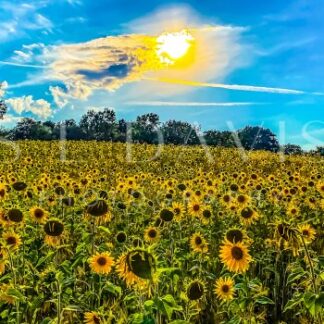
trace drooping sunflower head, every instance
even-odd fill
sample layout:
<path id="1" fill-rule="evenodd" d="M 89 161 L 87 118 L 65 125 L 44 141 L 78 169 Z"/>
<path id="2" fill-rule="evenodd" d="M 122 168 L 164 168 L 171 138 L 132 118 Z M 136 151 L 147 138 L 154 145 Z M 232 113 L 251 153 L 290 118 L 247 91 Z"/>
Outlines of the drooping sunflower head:
<path id="1" fill-rule="evenodd" d="M 217 297 L 222 300 L 227 301 L 232 300 L 234 297 L 235 290 L 234 288 L 234 284 L 235 284 L 233 279 L 229 277 L 224 277 L 226 278 L 219 278 L 215 283 L 215 287 L 214 291 Z"/>
<path id="2" fill-rule="evenodd" d="M 55 218 L 52 218 L 45 223 L 43 228 L 46 235 L 45 237 L 45 241 L 48 245 L 53 246 L 59 245 L 63 236 L 64 228 L 64 224 L 59 220 Z"/>
<path id="3" fill-rule="evenodd" d="M 220 252 L 220 256 L 222 263 L 224 263 L 228 270 L 234 272 L 239 273 L 243 273 L 247 271 L 249 267 L 249 264 L 252 259 L 249 254 L 247 246 L 240 242 L 236 243 L 232 243 L 228 241 L 225 241 L 221 248 Z"/>
<path id="4" fill-rule="evenodd" d="M 26 189 L 27 188 L 27 184 L 23 182 L 14 182 L 12 185 L 13 189 L 17 191 L 22 191 Z"/>
<path id="5" fill-rule="evenodd" d="M 244 240 L 245 236 L 244 232 L 240 229 L 236 228 L 232 228 L 227 231 L 225 235 L 225 239 L 232 243 L 242 242 Z"/>
<path id="6" fill-rule="evenodd" d="M 30 214 L 33 220 L 37 223 L 44 223 L 47 217 L 47 212 L 43 209 L 40 207 L 34 207 L 30 209 Z"/>
<path id="7" fill-rule="evenodd" d="M 10 221 L 16 223 L 20 223 L 22 222 L 24 217 L 22 211 L 16 208 L 11 208 L 7 213 L 7 215 Z"/>
<path id="8" fill-rule="evenodd" d="M 97 217 L 104 216 L 108 211 L 108 206 L 106 202 L 102 199 L 98 199 L 94 201 L 93 201 L 86 206 L 86 211 L 89 215 Z"/>
<path id="9" fill-rule="evenodd" d="M 127 238 L 127 236 L 125 232 L 121 231 L 122 232 L 118 232 L 115 237 L 117 242 L 121 244 L 125 242 L 126 242 Z"/>
<path id="10" fill-rule="evenodd" d="M 145 280 L 150 280 L 152 279 L 156 269 L 156 260 L 154 255 L 150 251 L 139 248 L 135 248 L 131 250 L 120 256 L 117 262 L 117 271 L 120 277 L 125 280 L 127 285 L 140 284 L 145 283 Z"/>
<path id="11" fill-rule="evenodd" d="M 203 282 L 199 280 L 193 280 L 187 285 L 186 290 L 186 295 L 188 299 L 192 301 L 196 301 L 200 299 L 204 296 L 205 292 L 205 286 Z"/>
<path id="12" fill-rule="evenodd" d="M 114 263 L 114 260 L 108 252 L 102 252 L 104 253 L 99 253 L 91 257 L 89 261 L 90 266 L 92 271 L 99 274 L 107 274 L 111 272 L 112 267 Z"/>
<path id="13" fill-rule="evenodd" d="M 170 222 L 173 220 L 174 216 L 174 213 L 169 209 L 165 208 L 160 211 L 160 218 L 165 222 Z"/>
<path id="14" fill-rule="evenodd" d="M 54 218 L 47 221 L 44 226 L 44 230 L 46 234 L 46 235 L 56 237 L 60 236 L 63 233 L 64 229 L 64 224 L 59 220 L 55 218 Z"/>

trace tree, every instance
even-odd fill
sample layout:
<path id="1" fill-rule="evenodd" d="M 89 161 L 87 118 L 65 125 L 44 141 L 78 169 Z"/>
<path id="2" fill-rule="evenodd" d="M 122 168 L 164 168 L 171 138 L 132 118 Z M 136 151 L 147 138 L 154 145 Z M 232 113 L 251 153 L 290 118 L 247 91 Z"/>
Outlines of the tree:
<path id="1" fill-rule="evenodd" d="M 52 134 L 51 130 L 48 126 L 44 126 L 40 121 L 36 121 L 30 118 L 23 118 L 22 120 L 17 123 L 16 127 L 15 127 L 10 131 L 9 136 L 10 138 L 15 140 L 28 139 L 32 139 L 49 140 L 52 138 Z"/>
<path id="2" fill-rule="evenodd" d="M 7 106 L 4 100 L 0 98 L 0 120 L 2 120 L 4 116 L 7 112 Z M 3 91 L 1 89 L 2 85 L 0 82 L 0 95 L 1 93 L 0 97 L 1 96 L 3 95 Z"/>
<path id="3" fill-rule="evenodd" d="M 271 130 L 262 127 L 256 126 L 248 126 L 238 131 L 238 136 L 241 142 L 244 149 L 251 150 L 266 150 L 274 152 L 278 151 L 280 146 L 278 141 L 276 138 L 275 134 L 272 133 Z"/>
<path id="4" fill-rule="evenodd" d="M 303 150 L 302 149 L 299 145 L 291 144 L 287 144 L 283 146 L 283 148 L 284 154 L 289 155 L 296 155 L 303 154 Z"/>
<path id="5" fill-rule="evenodd" d="M 163 136 L 165 144 L 187 145 L 185 144 L 192 145 L 200 143 L 199 138 L 197 135 L 197 130 L 190 124 L 186 122 L 171 120 L 163 124 L 161 129 Z"/>
<path id="6" fill-rule="evenodd" d="M 204 131 L 204 136 L 207 145 L 215 146 L 230 147 L 235 147 L 235 143 L 233 135 L 230 131 L 220 131 L 210 130 L 205 132 Z"/>
<path id="7" fill-rule="evenodd" d="M 132 124 L 132 130 L 133 140 L 136 142 L 152 144 L 157 144 L 158 142 L 159 119 L 159 115 L 152 113 L 148 113 L 150 114 L 145 114 L 137 117 L 136 122 Z"/>
<path id="8" fill-rule="evenodd" d="M 88 111 L 85 115 L 82 116 L 79 125 L 81 129 L 85 134 L 85 139 L 106 140 L 113 140 L 114 138 L 116 127 L 116 116 L 114 111 L 110 109 L 106 108 L 102 111 L 97 112 L 93 110 Z"/>
<path id="9" fill-rule="evenodd" d="M 4 100 L 0 100 L 0 120 L 3 120 L 4 115 L 7 113 L 7 106 Z"/>

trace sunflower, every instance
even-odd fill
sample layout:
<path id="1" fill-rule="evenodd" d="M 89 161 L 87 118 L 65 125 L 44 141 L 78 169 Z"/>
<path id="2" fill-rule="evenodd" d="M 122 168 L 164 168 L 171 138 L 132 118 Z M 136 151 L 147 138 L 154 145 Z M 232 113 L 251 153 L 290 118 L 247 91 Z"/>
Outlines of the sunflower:
<path id="1" fill-rule="evenodd" d="M 243 273 L 247 271 L 249 267 L 249 264 L 252 259 L 249 254 L 247 246 L 241 242 L 233 243 L 227 241 L 221 246 L 220 254 L 221 262 L 224 263 L 229 270 L 230 271 L 238 273 Z"/>
<path id="2" fill-rule="evenodd" d="M 84 315 L 84 323 L 87 324 L 98 324 L 102 323 L 102 322 L 99 316 L 96 312 L 85 312 Z"/>
<path id="3" fill-rule="evenodd" d="M 226 240 L 232 243 L 236 243 L 241 242 L 245 239 L 246 236 L 244 232 L 240 229 L 236 228 L 231 228 L 233 229 L 230 229 L 226 232 L 225 237 Z"/>
<path id="4" fill-rule="evenodd" d="M 6 186 L 4 184 L 0 183 L 0 199 L 3 199 L 5 197 L 6 193 Z"/>
<path id="5" fill-rule="evenodd" d="M 165 222 L 170 222 L 172 221 L 174 217 L 174 213 L 170 210 L 166 208 L 163 208 L 160 212 L 160 218 Z"/>
<path id="6" fill-rule="evenodd" d="M 298 215 L 299 211 L 299 209 L 295 204 L 291 203 L 288 207 L 287 210 L 287 214 L 292 217 L 294 217 Z"/>
<path id="7" fill-rule="evenodd" d="M 108 252 L 104 252 L 102 253 L 98 253 L 90 258 L 89 262 L 91 270 L 96 273 L 99 274 L 108 274 L 111 272 L 113 264 L 114 264 L 114 260 Z"/>
<path id="8" fill-rule="evenodd" d="M 150 227 L 146 229 L 144 233 L 144 238 L 147 242 L 151 243 L 155 242 L 159 240 L 160 235 L 159 231 L 155 228 L 154 227 Z"/>
<path id="9" fill-rule="evenodd" d="M 226 278 L 219 278 L 215 283 L 215 287 L 214 291 L 217 297 L 220 299 L 224 301 L 228 301 L 233 299 L 234 297 L 235 289 L 234 287 L 235 283 L 233 279 L 228 277 L 224 277 Z"/>
<path id="10" fill-rule="evenodd" d="M 51 246 L 54 246 L 59 245 L 63 236 L 64 229 L 64 225 L 59 219 L 53 218 L 49 220 L 44 224 L 44 230 L 46 234 L 45 239 L 45 243 L 46 243 Z"/>
<path id="11" fill-rule="evenodd" d="M 188 213 L 192 216 L 200 217 L 202 212 L 202 207 L 203 205 L 201 201 L 197 199 L 193 199 L 195 200 L 191 200 L 188 205 Z"/>
<path id="12" fill-rule="evenodd" d="M 240 219 L 244 225 L 250 225 L 254 220 L 258 219 L 259 215 L 256 211 L 256 210 L 248 206 L 240 210 L 239 215 L 240 215 Z"/>
<path id="13" fill-rule="evenodd" d="M 14 305 L 16 298 L 11 295 L 10 294 L 10 290 L 14 288 L 13 287 L 7 284 L 2 284 L 0 287 L 0 301 L 11 305 Z"/>
<path id="14" fill-rule="evenodd" d="M 202 223 L 206 225 L 210 223 L 212 215 L 212 212 L 210 207 L 204 207 L 202 210 L 202 212 L 200 216 L 200 218 L 202 222 Z"/>
<path id="15" fill-rule="evenodd" d="M 316 233 L 315 229 L 308 224 L 298 225 L 298 229 L 303 237 L 305 242 L 308 243 L 310 243 L 315 239 Z"/>
<path id="16" fill-rule="evenodd" d="M 2 211 L 0 211 L 0 225 L 2 225 L 4 227 L 9 227 L 11 223 L 6 213 Z"/>
<path id="17" fill-rule="evenodd" d="M 14 250 L 18 249 L 22 242 L 20 237 L 18 234 L 11 231 L 7 232 L 4 232 L 3 235 L 2 234 L 6 246 L 11 249 Z"/>
<path id="18" fill-rule="evenodd" d="M 241 207 L 242 208 L 246 207 L 250 202 L 251 201 L 251 197 L 245 194 L 240 194 L 236 197 L 236 201 L 237 205 Z"/>
<path id="19" fill-rule="evenodd" d="M 7 215 L 9 220 L 14 223 L 21 223 L 23 221 L 24 217 L 22 211 L 16 208 L 11 208 L 13 209 L 8 210 Z"/>
<path id="20" fill-rule="evenodd" d="M 40 207 L 32 207 L 30 210 L 30 214 L 32 218 L 35 222 L 40 224 L 45 222 L 47 217 L 47 212 Z"/>
<path id="21" fill-rule="evenodd" d="M 207 253 L 208 251 L 208 245 L 206 241 L 202 235 L 198 232 L 192 235 L 190 239 L 190 246 L 193 251 L 199 253 Z"/>
<path id="22" fill-rule="evenodd" d="M 125 242 L 126 242 L 127 238 L 127 236 L 125 232 L 121 231 L 122 232 L 118 232 L 115 237 L 116 241 L 121 244 Z"/>
<path id="23" fill-rule="evenodd" d="M 199 280 L 193 280 L 187 285 L 186 290 L 186 295 L 188 299 L 192 301 L 196 301 L 202 298 L 205 293 L 205 286 L 203 282 Z"/>
<path id="24" fill-rule="evenodd" d="M 185 212 L 185 207 L 182 203 L 174 202 L 172 204 L 172 210 L 175 216 L 175 220 L 179 221 L 183 216 Z"/>
<path id="25" fill-rule="evenodd" d="M 127 286 L 131 286 L 135 284 L 139 286 L 145 286 L 148 279 L 152 279 L 155 271 L 156 265 L 156 260 L 153 254 L 150 252 L 140 248 L 135 248 L 121 255 L 118 260 L 116 265 L 116 269 L 118 274 L 121 279 L 125 280 Z"/>
<path id="26" fill-rule="evenodd" d="M 318 182 L 316 186 L 317 189 L 320 194 L 324 197 L 324 182 Z"/>

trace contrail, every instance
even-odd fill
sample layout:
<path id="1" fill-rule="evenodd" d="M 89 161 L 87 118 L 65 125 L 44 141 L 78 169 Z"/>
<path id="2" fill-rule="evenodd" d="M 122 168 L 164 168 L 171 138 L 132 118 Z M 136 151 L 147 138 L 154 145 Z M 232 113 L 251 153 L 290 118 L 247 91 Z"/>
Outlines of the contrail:
<path id="1" fill-rule="evenodd" d="M 257 105 L 262 104 L 264 103 L 244 102 L 187 102 L 165 101 L 131 101 L 126 103 L 127 105 L 144 106 L 183 106 L 196 107 L 200 106 L 207 107 L 227 107 L 242 106 Z"/>
<path id="2" fill-rule="evenodd" d="M 0 61 L 0 65 L 7 65 L 21 67 L 30 68 L 45 69 L 49 67 L 47 66 L 28 64 L 19 63 L 4 61 Z"/>
<path id="3" fill-rule="evenodd" d="M 279 93 L 277 94 L 306 94 L 306 92 L 299 90 L 281 88 L 263 87 L 259 86 L 243 85 L 212 83 L 200 82 L 184 80 L 177 79 L 161 78 L 154 78 L 146 77 L 143 79 L 147 80 L 160 82 L 169 83 L 199 87 L 221 88 L 231 90 L 247 91 L 254 92 Z M 317 93 L 312 93 L 315 94 Z"/>

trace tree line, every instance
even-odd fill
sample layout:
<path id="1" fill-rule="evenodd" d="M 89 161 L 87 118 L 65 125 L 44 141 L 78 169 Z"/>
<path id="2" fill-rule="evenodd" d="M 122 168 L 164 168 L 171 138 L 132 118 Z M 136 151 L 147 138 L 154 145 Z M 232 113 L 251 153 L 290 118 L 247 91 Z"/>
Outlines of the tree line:
<path id="1" fill-rule="evenodd" d="M 298 145 L 288 144 L 281 147 L 275 134 L 269 129 L 257 126 L 247 126 L 237 131 L 225 131 L 209 130 L 202 132 L 200 128 L 187 122 L 172 120 L 161 123 L 158 114 L 152 113 L 144 114 L 137 117 L 135 121 L 128 122 L 124 119 L 117 120 L 115 111 L 107 108 L 101 111 L 90 110 L 82 116 L 78 123 L 73 119 L 69 119 L 59 122 L 47 121 L 43 122 L 28 118 L 24 118 L 17 123 L 15 127 L 10 130 L 0 129 L 0 136 L 4 137 L 11 140 L 58 140 L 63 138 L 69 140 L 89 140 L 123 142 L 130 141 L 137 143 L 157 144 L 159 143 L 179 145 L 193 145 L 204 144 L 212 146 L 218 146 L 230 148 L 239 147 L 249 150 L 266 150 L 274 152 L 282 150 L 287 154 L 303 154 L 302 148 Z M 312 153 L 324 155 L 324 148 L 320 147 Z"/>

